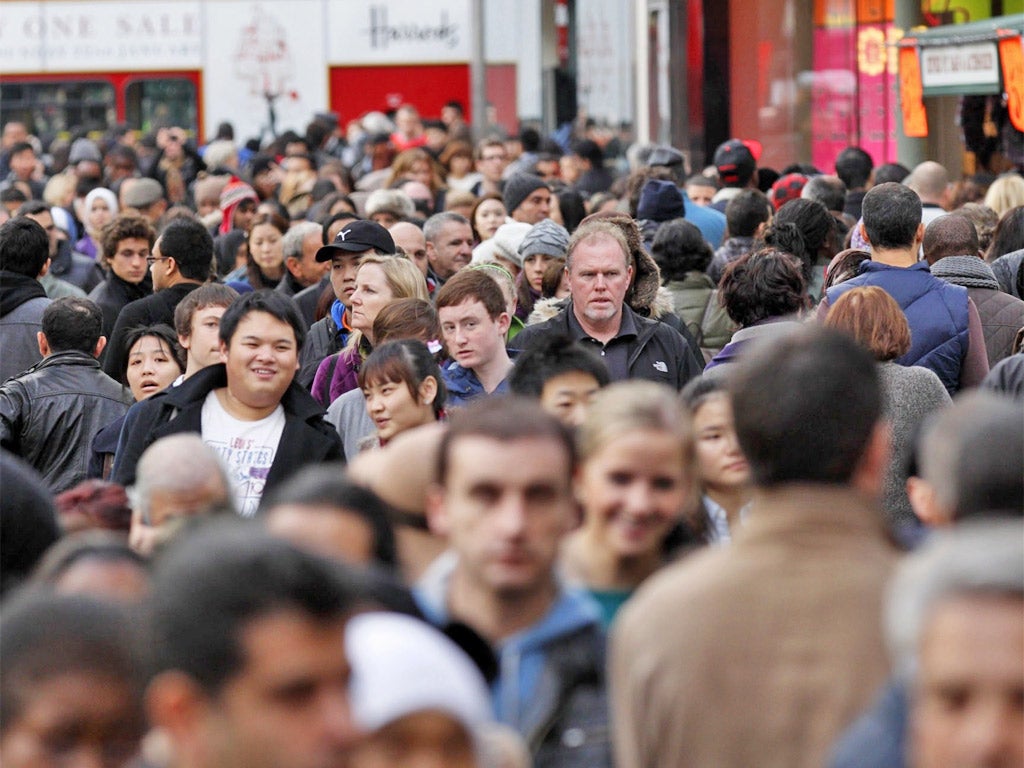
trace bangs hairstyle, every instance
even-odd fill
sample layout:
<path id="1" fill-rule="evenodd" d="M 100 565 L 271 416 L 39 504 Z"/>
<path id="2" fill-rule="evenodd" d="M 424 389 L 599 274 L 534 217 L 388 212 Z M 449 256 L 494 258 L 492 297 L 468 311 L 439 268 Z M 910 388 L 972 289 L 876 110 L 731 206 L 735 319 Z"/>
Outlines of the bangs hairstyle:
<path id="1" fill-rule="evenodd" d="M 377 347 L 362 365 L 358 374 L 358 384 L 361 390 L 375 384 L 390 383 L 405 384 L 415 402 L 419 400 L 419 388 L 428 377 L 433 377 L 437 383 L 437 393 L 432 404 L 435 419 L 440 418 L 446 398 L 446 391 L 438 364 L 424 343 L 414 339 L 405 339 L 388 342 Z"/>
<path id="2" fill-rule="evenodd" d="M 127 374 L 130 361 L 130 354 L 134 345 L 142 339 L 148 337 L 156 338 L 162 345 L 167 347 L 170 357 L 178 366 L 181 373 L 185 373 L 185 367 L 183 351 L 179 345 L 174 330 L 167 325 L 162 323 L 152 325 L 134 327 L 128 331 L 124 340 L 124 352 L 123 369 L 121 373 L 121 383 L 127 387 Z"/>
<path id="3" fill-rule="evenodd" d="M 876 360 L 884 362 L 900 357 L 911 348 L 911 332 L 905 315 L 897 302 L 882 288 L 875 286 L 865 286 L 852 289 L 841 296 L 830 308 L 825 320 L 825 325 L 850 335 L 862 346 L 869 350 Z"/>
<path id="4" fill-rule="evenodd" d="M 218 283 L 208 283 L 193 290 L 180 301 L 175 309 L 174 318 L 175 330 L 179 337 L 187 338 L 191 337 L 193 316 L 198 311 L 213 306 L 228 308 L 239 295 L 237 291 L 226 285 Z"/>
<path id="5" fill-rule="evenodd" d="M 688 481 L 692 482 L 694 475 L 691 465 L 694 458 L 694 439 L 689 417 L 673 390 L 654 382 L 635 380 L 614 383 L 600 390 L 595 396 L 586 418 L 577 433 L 576 441 L 580 462 L 586 462 L 627 432 L 641 430 L 660 432 L 670 435 L 677 441 L 682 451 L 684 466 Z"/>
<path id="6" fill-rule="evenodd" d="M 482 303 L 491 320 L 496 320 L 503 313 L 507 311 L 506 299 L 500 287 L 494 278 L 480 270 L 472 269 L 464 269 L 457 272 L 439 289 L 435 298 L 436 309 L 458 306 L 468 301 L 478 301 Z"/>

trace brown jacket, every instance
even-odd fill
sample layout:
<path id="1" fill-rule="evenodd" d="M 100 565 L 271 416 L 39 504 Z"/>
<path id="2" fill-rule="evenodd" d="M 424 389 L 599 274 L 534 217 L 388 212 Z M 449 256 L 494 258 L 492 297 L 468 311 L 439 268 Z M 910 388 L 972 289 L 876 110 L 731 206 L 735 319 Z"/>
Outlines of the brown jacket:
<path id="1" fill-rule="evenodd" d="M 618 768 L 681 768 L 685 766 L 811 768 L 825 764 L 830 747 L 846 725 L 865 709 L 890 673 L 881 627 L 882 595 L 897 556 L 884 531 L 880 513 L 845 487 L 796 483 L 762 492 L 756 497 L 748 518 L 729 546 L 711 547 L 673 566 L 651 579 L 621 611 L 614 630 L 610 663 L 615 750 Z"/>

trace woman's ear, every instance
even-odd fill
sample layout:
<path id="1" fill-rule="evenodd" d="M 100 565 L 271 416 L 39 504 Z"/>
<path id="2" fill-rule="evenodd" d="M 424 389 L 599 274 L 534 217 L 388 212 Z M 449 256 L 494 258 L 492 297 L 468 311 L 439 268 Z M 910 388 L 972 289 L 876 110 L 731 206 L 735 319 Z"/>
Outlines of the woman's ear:
<path id="1" fill-rule="evenodd" d="M 425 405 L 433 404 L 438 392 L 438 384 L 437 379 L 433 376 L 427 376 L 419 386 L 418 394 L 420 402 Z"/>

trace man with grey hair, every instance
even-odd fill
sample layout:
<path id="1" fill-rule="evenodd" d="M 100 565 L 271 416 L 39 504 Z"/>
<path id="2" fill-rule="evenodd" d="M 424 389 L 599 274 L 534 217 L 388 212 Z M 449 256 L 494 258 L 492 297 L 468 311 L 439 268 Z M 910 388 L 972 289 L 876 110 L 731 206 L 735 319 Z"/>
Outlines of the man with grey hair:
<path id="1" fill-rule="evenodd" d="M 908 763 L 918 768 L 952 768 L 956 766 L 990 766 L 994 768 L 1024 765 L 1024 592 L 1024 523 L 1020 519 L 976 522 L 937 536 L 902 565 L 892 585 L 886 619 L 888 638 L 897 670 L 909 690 Z"/>
<path id="2" fill-rule="evenodd" d="M 292 226 L 283 238 L 283 254 L 286 271 L 276 290 L 285 295 L 291 297 L 306 288 L 319 282 L 330 271 L 330 263 L 316 261 L 316 254 L 323 244 L 323 228 L 315 222 L 301 222 Z"/>
<path id="3" fill-rule="evenodd" d="M 176 525 L 185 518 L 235 511 L 225 471 L 215 450 L 204 443 L 200 435 L 193 433 L 182 433 L 161 438 L 147 448 L 139 460 L 135 483 L 130 490 L 132 513 L 129 543 L 134 550 L 145 556 L 150 555 L 158 544 L 173 534 Z"/>
<path id="4" fill-rule="evenodd" d="M 700 375 L 702 368 L 682 335 L 664 323 L 637 315 L 624 300 L 632 280 L 634 269 L 625 237 L 615 224 L 598 220 L 583 224 L 576 231 L 569 244 L 565 269 L 569 280 L 570 298 L 568 305 L 550 320 L 527 327 L 515 337 L 514 345 L 517 350 L 526 349 L 538 339 L 551 334 L 560 334 L 582 343 L 598 352 L 608 367 L 613 381 L 635 378 L 651 380 L 680 389 L 693 377 Z"/>
<path id="5" fill-rule="evenodd" d="M 431 296 L 456 272 L 469 264 L 471 260 L 474 238 L 469 220 L 460 214 L 453 212 L 443 212 L 431 216 L 425 223 L 423 229 L 426 245 L 428 265 L 426 278 L 429 292 Z"/>
<path id="6" fill-rule="evenodd" d="M 938 413 L 925 423 L 917 449 L 918 475 L 908 478 L 907 489 L 914 512 L 928 526 L 943 526 L 971 517 L 1024 513 L 1024 441 L 1019 406 L 1009 399 L 989 392 L 975 391 L 957 398 L 953 406 Z"/>

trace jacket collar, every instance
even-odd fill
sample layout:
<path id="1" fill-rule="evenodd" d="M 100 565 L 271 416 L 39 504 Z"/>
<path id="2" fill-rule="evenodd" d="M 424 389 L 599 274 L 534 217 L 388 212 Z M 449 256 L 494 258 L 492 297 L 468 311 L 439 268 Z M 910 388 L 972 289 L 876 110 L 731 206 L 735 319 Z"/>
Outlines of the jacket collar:
<path id="1" fill-rule="evenodd" d="M 226 366 L 222 363 L 206 367 L 167 392 L 165 402 L 176 408 L 183 408 L 202 402 L 211 391 L 227 386 Z M 280 403 L 287 414 L 306 420 L 323 415 L 324 409 L 294 379 L 282 397 Z"/>

